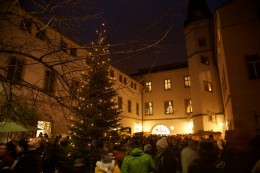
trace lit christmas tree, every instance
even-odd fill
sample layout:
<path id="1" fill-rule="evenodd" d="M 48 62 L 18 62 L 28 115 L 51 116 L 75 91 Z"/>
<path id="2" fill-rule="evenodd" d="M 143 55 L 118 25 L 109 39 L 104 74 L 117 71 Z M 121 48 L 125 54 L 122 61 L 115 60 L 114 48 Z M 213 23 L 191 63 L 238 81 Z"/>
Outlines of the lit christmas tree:
<path id="1" fill-rule="evenodd" d="M 101 31 L 97 31 L 98 39 L 96 43 L 92 43 L 92 47 L 86 61 L 88 65 L 88 71 L 82 75 L 82 80 L 79 87 L 78 92 L 78 104 L 75 110 L 75 116 L 71 120 L 72 124 L 70 128 L 71 134 L 71 144 L 75 150 L 80 154 L 91 154 L 91 152 L 95 151 L 93 147 L 93 141 L 97 141 L 101 138 L 106 138 L 111 141 L 115 140 L 119 136 L 116 130 L 120 125 L 120 121 L 119 114 L 120 116 L 120 111 L 117 106 L 116 99 L 117 93 L 113 87 L 114 79 L 110 77 L 109 72 L 110 61 L 109 56 L 109 46 L 106 42 L 106 32 L 103 28 Z"/>

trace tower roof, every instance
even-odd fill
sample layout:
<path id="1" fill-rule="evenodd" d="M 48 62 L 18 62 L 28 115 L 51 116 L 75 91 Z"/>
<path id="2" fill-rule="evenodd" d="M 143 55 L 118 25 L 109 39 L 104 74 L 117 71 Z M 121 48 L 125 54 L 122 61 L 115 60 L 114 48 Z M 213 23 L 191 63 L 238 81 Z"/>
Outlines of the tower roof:
<path id="1" fill-rule="evenodd" d="M 188 9 L 187 20 L 185 22 L 185 26 L 189 25 L 192 22 L 201 20 L 206 19 L 211 19 L 212 17 L 212 15 L 205 0 L 189 0 Z"/>

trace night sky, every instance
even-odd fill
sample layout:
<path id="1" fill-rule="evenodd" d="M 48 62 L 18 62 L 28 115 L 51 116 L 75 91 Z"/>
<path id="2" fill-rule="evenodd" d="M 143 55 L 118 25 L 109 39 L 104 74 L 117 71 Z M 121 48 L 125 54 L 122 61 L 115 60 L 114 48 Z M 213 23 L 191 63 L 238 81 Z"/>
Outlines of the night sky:
<path id="1" fill-rule="evenodd" d="M 151 68 L 154 66 L 184 61 L 186 60 L 186 53 L 185 42 L 183 32 L 184 21 L 186 20 L 186 16 L 188 4 L 188 0 L 89 0 L 91 1 L 83 0 L 84 4 L 79 4 L 80 9 L 72 10 L 56 9 L 56 13 L 69 16 L 69 15 L 78 13 L 81 16 L 95 13 L 99 14 L 97 18 L 89 20 L 78 20 L 74 25 L 64 25 L 60 27 L 63 33 L 73 40 L 83 45 L 89 45 L 91 41 L 96 41 L 96 30 L 100 29 L 102 23 L 105 23 L 109 34 L 107 42 L 111 45 L 111 52 L 117 52 L 111 55 L 112 65 L 126 73 L 129 74 L 137 73 L 139 68 Z M 154 43 L 164 37 L 163 41 L 160 42 L 160 46 L 135 53 L 129 54 L 118 54 L 119 51 L 133 49 L 137 49 L 145 46 L 140 46 L 140 43 L 149 45 Z M 230 0 L 207 0 L 209 7 L 212 10 L 228 2 Z M 122 46 L 114 46 L 116 45 L 124 45 Z"/>
<path id="2" fill-rule="evenodd" d="M 138 72 L 138 69 L 143 68 L 151 68 L 155 66 L 177 62 L 184 61 L 186 60 L 186 50 L 183 32 L 183 24 L 186 19 L 188 0 L 97 0 L 95 4 L 96 8 L 102 12 L 103 12 L 103 17 L 96 21 L 97 27 L 98 28 L 99 23 L 105 22 L 109 27 L 110 34 L 109 41 L 111 45 L 126 42 L 130 40 L 140 39 L 144 39 L 149 42 L 155 42 L 161 38 L 166 32 L 168 28 L 172 25 L 173 27 L 165 40 L 162 47 L 154 51 L 146 51 L 133 56 L 125 55 L 112 55 L 112 65 L 120 69 L 128 74 L 132 74 Z M 228 0 L 207 0 L 208 4 L 211 10 L 212 10 L 228 2 Z M 93 30 L 91 31 L 95 35 Z M 92 37 L 91 39 L 96 39 Z"/>

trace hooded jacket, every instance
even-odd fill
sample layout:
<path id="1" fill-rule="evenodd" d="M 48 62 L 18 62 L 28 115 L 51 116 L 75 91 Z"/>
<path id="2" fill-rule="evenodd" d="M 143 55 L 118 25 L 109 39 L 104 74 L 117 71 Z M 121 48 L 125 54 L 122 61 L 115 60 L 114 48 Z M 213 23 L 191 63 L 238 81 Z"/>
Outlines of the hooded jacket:
<path id="1" fill-rule="evenodd" d="M 135 148 L 129 152 L 127 156 L 125 156 L 121 169 L 121 173 L 148 173 L 151 171 L 157 170 L 156 169 L 155 164 L 153 159 L 151 155 L 147 154 L 146 154 L 139 148 Z"/>

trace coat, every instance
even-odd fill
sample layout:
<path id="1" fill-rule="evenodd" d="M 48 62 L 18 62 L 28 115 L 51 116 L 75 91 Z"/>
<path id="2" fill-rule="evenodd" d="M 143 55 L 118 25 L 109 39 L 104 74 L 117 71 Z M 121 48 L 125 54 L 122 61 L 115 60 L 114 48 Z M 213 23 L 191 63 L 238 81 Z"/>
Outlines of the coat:
<path id="1" fill-rule="evenodd" d="M 154 161 L 151 155 L 147 154 L 146 154 L 139 148 L 134 148 L 133 150 L 129 151 L 127 157 L 126 155 L 124 159 L 121 168 L 121 173 L 148 173 L 151 171 L 155 171 L 156 169 Z"/>

